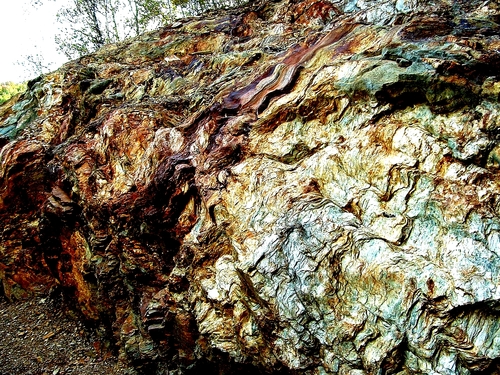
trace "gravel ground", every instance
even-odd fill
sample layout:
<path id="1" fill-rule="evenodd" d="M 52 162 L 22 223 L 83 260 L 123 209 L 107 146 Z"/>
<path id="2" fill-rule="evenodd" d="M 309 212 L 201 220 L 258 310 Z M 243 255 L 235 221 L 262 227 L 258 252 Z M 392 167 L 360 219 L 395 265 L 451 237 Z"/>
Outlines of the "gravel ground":
<path id="1" fill-rule="evenodd" d="M 112 374 L 125 374 L 129 372 L 108 351 L 102 350 L 102 346 L 94 333 L 85 327 L 82 323 L 67 316 L 58 307 L 58 303 L 49 298 L 36 297 L 25 301 L 8 302 L 5 298 L 0 297 L 0 375 L 56 375 L 77 374 L 81 375 Z"/>

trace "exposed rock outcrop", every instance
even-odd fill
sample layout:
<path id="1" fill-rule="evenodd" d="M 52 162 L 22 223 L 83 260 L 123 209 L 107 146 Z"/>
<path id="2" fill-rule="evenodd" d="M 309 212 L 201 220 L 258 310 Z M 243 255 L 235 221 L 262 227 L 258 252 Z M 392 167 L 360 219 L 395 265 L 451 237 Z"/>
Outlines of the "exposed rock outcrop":
<path id="1" fill-rule="evenodd" d="M 16 102 L 0 107 L 0 277 L 5 295 L 12 298 L 57 286 L 90 320 L 98 321 L 125 359 L 140 367 L 180 373 L 207 371 L 319 374 L 483 374 L 497 372 L 500 355 L 500 182 L 498 176 L 500 161 L 500 11 L 497 1 L 455 0 L 325 1 L 309 0 L 264 3 L 185 20 L 82 58 L 30 83 L 28 91 Z"/>

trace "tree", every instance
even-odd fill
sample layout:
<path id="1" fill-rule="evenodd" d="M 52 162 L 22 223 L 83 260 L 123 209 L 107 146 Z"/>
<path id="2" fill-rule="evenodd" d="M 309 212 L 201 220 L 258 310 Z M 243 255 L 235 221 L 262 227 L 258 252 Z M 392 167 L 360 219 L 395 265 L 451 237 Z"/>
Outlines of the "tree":
<path id="1" fill-rule="evenodd" d="M 59 50 L 69 58 L 74 58 L 96 50 L 104 45 L 104 44 L 117 41 L 129 35 L 120 35 L 118 27 L 118 13 L 120 0 L 73 0 L 70 6 L 62 8 L 58 13 L 58 22 L 63 25 L 61 34 L 56 36 L 56 43 L 58 44 Z"/>
<path id="2" fill-rule="evenodd" d="M 146 31 L 157 27 L 174 18 L 175 9 L 170 1 L 166 0 L 72 0 L 71 5 L 60 10 L 58 14 L 58 21 L 62 26 L 60 34 L 56 36 L 56 42 L 61 52 L 69 58 L 74 58 L 95 51 L 105 44 L 119 41 L 129 37 L 138 35 Z"/>
<path id="3" fill-rule="evenodd" d="M 129 25 L 135 32 L 135 36 L 147 30 L 152 29 L 168 22 L 174 18 L 175 10 L 175 6 L 167 0 L 128 0 L 130 7 L 133 11 L 132 16 L 129 20 Z"/>
<path id="4" fill-rule="evenodd" d="M 44 56 L 39 53 L 34 53 L 32 54 L 23 56 L 22 60 L 18 61 L 17 64 L 23 66 L 26 71 L 33 75 L 38 76 L 45 72 L 49 71 L 55 67 L 53 62 L 47 62 L 44 57 Z M 34 47 L 37 48 L 37 46 Z"/>
<path id="5" fill-rule="evenodd" d="M 75 58 L 93 52 L 105 44 L 119 41 L 142 33 L 160 26 L 165 23 L 181 16 L 195 15 L 208 9 L 239 5 L 247 0 L 72 0 L 70 6 L 62 8 L 58 14 L 58 22 L 62 25 L 61 32 L 56 38 L 56 42 L 60 51 L 69 58 Z"/>

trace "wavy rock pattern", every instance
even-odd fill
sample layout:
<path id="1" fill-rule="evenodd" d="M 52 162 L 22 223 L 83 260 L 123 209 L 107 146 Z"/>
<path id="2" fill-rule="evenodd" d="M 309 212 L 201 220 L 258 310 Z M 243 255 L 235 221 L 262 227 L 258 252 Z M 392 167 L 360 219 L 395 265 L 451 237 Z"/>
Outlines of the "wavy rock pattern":
<path id="1" fill-rule="evenodd" d="M 187 373 L 205 370 L 253 373 L 345 374 L 488 374 L 500 371 L 500 181 L 496 178 L 500 165 L 500 26 L 500 11 L 496 1 L 325 1 L 307 0 L 269 3 L 183 21 L 66 64 L 57 71 L 33 81 L 19 100 L 0 107 L 0 277 L 5 295 L 12 298 L 57 287 L 119 347 L 122 356 L 141 369 Z"/>

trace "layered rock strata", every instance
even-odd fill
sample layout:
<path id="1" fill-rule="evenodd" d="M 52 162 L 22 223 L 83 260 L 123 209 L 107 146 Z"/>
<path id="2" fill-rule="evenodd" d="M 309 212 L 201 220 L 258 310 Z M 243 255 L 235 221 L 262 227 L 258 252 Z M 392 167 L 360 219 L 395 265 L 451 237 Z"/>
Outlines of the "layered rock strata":
<path id="1" fill-rule="evenodd" d="M 496 1 L 350 0 L 330 1 L 304 0 L 261 3 L 181 21 L 132 40 L 108 46 L 33 81 L 23 96 L 0 107 L 0 273 L 4 294 L 13 299 L 56 287 L 117 346 L 123 358 L 138 367 L 159 373 L 198 373 L 202 369 L 216 372 L 328 374 L 487 374 L 497 372 L 500 354 L 500 142 L 500 10 Z"/>

